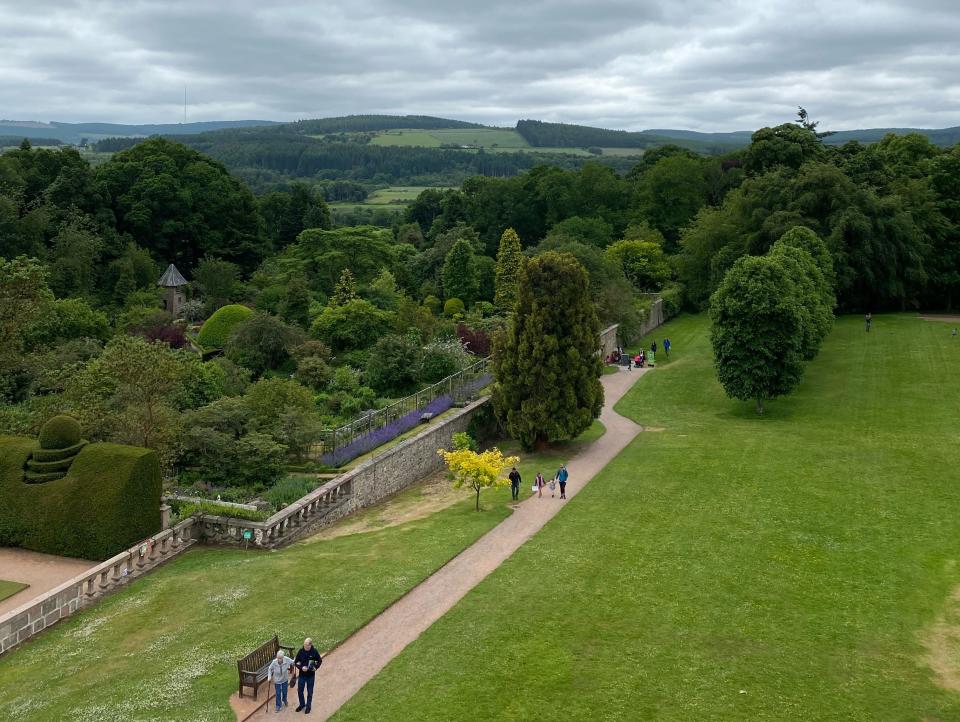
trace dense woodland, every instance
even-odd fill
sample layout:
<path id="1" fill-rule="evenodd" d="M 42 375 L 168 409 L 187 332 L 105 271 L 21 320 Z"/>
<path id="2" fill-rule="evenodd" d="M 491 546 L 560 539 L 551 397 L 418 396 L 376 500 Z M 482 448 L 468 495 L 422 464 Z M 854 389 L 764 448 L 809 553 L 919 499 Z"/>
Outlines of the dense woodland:
<path id="1" fill-rule="evenodd" d="M 708 158 L 671 144 L 651 149 L 624 172 L 595 161 L 570 169 L 542 163 L 507 178 L 475 174 L 454 190 L 426 190 L 390 228 L 334 225 L 321 187 L 301 182 L 257 196 L 222 163 L 168 138 L 146 139 L 93 169 L 76 150 L 21 147 L 0 158 L 0 432 L 32 433 L 56 411 L 75 413 L 90 437 L 153 446 L 181 481 L 262 489 L 276 484 L 290 464 L 301 463 L 321 430 L 445 377 L 485 353 L 513 309 L 523 261 L 553 251 L 570 254 L 587 272 L 588 290 L 600 323 L 620 322 L 625 342 L 636 335 L 652 292 L 661 294 L 670 312 L 702 309 L 740 257 L 766 257 L 778 239 L 795 227 L 806 227 L 827 250 L 837 309 L 850 312 L 954 307 L 960 295 L 960 147 L 939 148 L 920 135 L 890 136 L 873 145 L 826 146 L 811 122 L 760 129 L 744 151 Z M 412 151 L 402 172 L 418 173 L 417 150 L 319 142 L 339 164 L 326 171 L 351 173 L 378 151 Z M 167 263 L 175 263 L 189 281 L 189 301 L 177 320 L 164 311 L 156 282 Z M 491 163 L 519 155 L 490 156 Z M 483 154 L 462 153 L 477 163 Z"/>

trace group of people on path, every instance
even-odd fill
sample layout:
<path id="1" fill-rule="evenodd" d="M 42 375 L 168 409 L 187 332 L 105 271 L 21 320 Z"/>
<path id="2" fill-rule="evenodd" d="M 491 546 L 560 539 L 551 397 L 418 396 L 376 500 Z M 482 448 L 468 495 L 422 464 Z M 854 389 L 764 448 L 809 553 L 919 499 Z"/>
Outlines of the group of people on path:
<path id="1" fill-rule="evenodd" d="M 649 352 L 641 349 L 632 357 L 619 346 L 605 359 L 606 363 L 612 365 L 621 363 L 621 360 L 626 360 L 625 365 L 628 371 L 634 366 L 641 368 L 648 366 L 653 367 L 655 362 L 655 358 L 658 348 L 656 340 L 652 340 Z M 670 355 L 671 343 L 669 338 L 663 338 L 662 347 L 665 356 L 669 358 Z"/>
<path id="2" fill-rule="evenodd" d="M 316 671 L 322 665 L 322 657 L 313 645 L 311 638 L 306 638 L 301 648 L 293 659 L 286 656 L 282 650 L 278 651 L 275 658 L 268 667 L 267 676 L 268 683 L 274 683 L 275 689 L 276 713 L 288 706 L 288 690 L 292 677 L 296 675 L 299 706 L 294 711 L 310 714 L 312 705 Z"/>
<path id="3" fill-rule="evenodd" d="M 538 498 L 542 498 L 544 487 L 549 487 L 553 498 L 556 494 L 557 485 L 559 485 L 560 499 L 566 499 L 566 487 L 569 473 L 564 464 L 561 464 L 558 470 L 552 479 L 548 483 L 543 477 L 542 472 L 538 472 L 532 488 L 533 493 L 537 494 Z M 519 500 L 520 488 L 522 482 L 522 478 L 516 467 L 513 467 L 508 477 L 511 483 L 512 500 Z"/>

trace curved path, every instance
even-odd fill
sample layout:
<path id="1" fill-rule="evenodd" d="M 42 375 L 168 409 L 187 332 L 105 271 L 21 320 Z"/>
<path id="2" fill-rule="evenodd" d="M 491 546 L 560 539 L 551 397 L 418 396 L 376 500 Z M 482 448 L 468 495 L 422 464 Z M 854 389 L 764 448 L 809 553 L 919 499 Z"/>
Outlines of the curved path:
<path id="1" fill-rule="evenodd" d="M 531 496 L 519 504 L 514 513 L 325 656 L 323 664 L 317 675 L 313 711 L 306 719 L 325 720 L 331 716 L 397 655 L 544 526 L 565 504 L 557 498 Z M 648 369 L 644 368 L 602 376 L 606 402 L 599 418 L 606 428 L 605 434 L 571 459 L 567 465 L 570 474 L 567 495 L 570 500 L 642 430 L 640 426 L 614 412 L 612 407 Z M 297 691 L 290 689 L 290 707 L 276 715 L 272 701 L 254 718 L 258 720 L 292 720 L 304 718 L 294 713 Z"/>

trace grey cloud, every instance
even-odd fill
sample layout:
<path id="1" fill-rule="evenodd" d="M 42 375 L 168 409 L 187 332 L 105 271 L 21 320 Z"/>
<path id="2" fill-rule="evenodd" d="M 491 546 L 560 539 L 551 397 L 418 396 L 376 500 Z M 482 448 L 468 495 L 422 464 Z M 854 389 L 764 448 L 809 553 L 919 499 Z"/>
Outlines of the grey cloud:
<path id="1" fill-rule="evenodd" d="M 335 5 L 298 0 L 214 2 L 208 0 L 63 2 L 17 0 L 0 6 L 0 116 L 19 119 L 173 122 L 180 118 L 183 87 L 188 86 L 191 119 L 260 117 L 282 120 L 352 113 L 425 113 L 505 125 L 526 117 L 626 128 L 679 127 L 707 130 L 751 129 L 792 119 L 796 104 L 804 104 L 827 128 L 891 125 L 941 126 L 960 124 L 960 59 L 955 38 L 960 36 L 960 14 L 951 0 L 821 2 L 670 0 L 645 1 L 493 0 L 482 3 L 429 0 L 359 0 Z"/>

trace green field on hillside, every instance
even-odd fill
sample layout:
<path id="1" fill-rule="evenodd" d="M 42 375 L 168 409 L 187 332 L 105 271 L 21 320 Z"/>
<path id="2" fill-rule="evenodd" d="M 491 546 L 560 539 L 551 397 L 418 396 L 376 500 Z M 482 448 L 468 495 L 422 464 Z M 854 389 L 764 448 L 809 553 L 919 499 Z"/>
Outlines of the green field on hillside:
<path id="1" fill-rule="evenodd" d="M 672 359 L 641 379 L 617 409 L 648 428 L 538 534 L 368 684 L 334 719 L 731 720 L 960 720 L 960 692 L 944 689 L 960 678 L 960 468 L 957 464 L 960 346 L 946 325 L 903 315 L 875 317 L 873 333 L 865 334 L 860 318 L 841 318 L 793 397 L 769 402 L 767 416 L 757 418 L 751 404 L 727 400 L 714 378 L 705 317 L 685 317 L 656 331 L 673 342 Z"/>
<path id="2" fill-rule="evenodd" d="M 474 129 L 408 130 L 404 129 L 384 131 L 372 139 L 372 144 L 387 146 L 417 146 L 421 147 L 464 146 L 489 148 L 493 147 L 506 148 L 525 148 L 529 147 L 526 141 L 513 129 L 482 128 Z"/>

